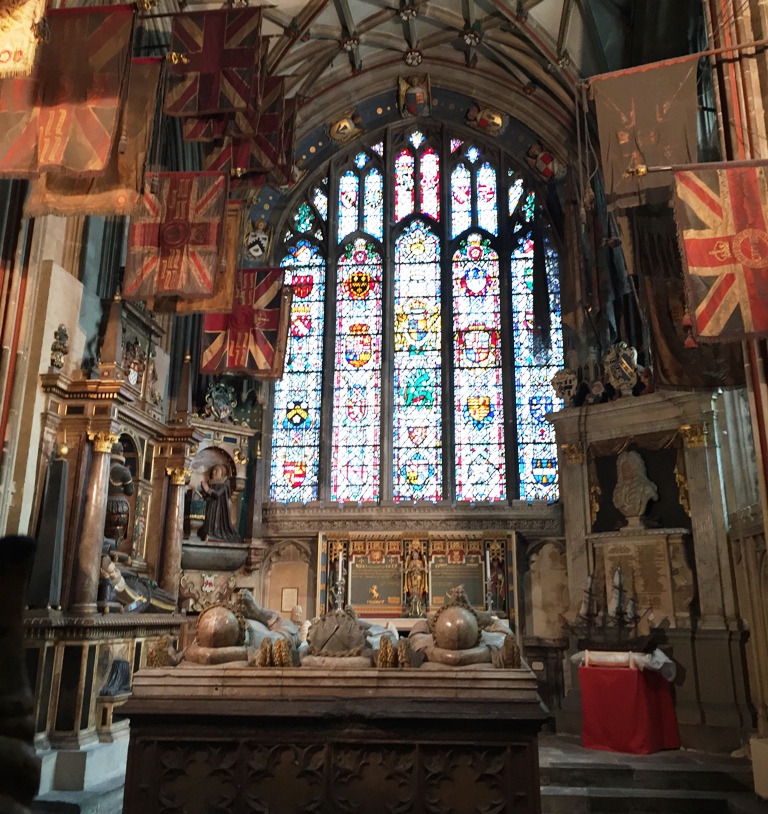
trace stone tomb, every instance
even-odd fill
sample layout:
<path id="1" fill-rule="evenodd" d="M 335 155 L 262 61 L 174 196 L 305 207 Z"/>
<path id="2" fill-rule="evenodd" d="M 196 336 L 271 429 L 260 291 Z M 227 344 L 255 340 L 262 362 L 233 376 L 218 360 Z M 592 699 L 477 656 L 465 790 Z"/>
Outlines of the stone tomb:
<path id="1" fill-rule="evenodd" d="M 284 814 L 311 812 L 450 812 L 465 814 L 487 811 L 534 814 L 540 811 L 537 734 L 547 715 L 538 699 L 535 676 L 527 669 L 358 670 L 276 669 L 202 667 L 191 670 L 157 669 L 141 671 L 134 680 L 133 695 L 124 708 L 132 721 L 123 814 L 145 814 L 163 809 L 198 814 L 221 810 L 233 814 L 257 811 Z"/>

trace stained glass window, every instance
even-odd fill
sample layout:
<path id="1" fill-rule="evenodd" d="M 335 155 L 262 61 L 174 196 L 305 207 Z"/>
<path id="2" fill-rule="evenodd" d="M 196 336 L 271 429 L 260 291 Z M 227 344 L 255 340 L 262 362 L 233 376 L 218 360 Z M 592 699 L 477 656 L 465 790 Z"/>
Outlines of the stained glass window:
<path id="1" fill-rule="evenodd" d="M 383 238 L 383 218 L 384 214 L 383 201 L 383 176 L 378 169 L 372 168 L 365 177 L 363 209 L 363 227 L 364 231 L 380 240 Z"/>
<path id="2" fill-rule="evenodd" d="M 407 150 L 403 150 L 397 157 L 395 163 L 395 221 L 398 222 L 414 211 L 414 174 L 415 160 L 413 155 Z"/>
<path id="3" fill-rule="evenodd" d="M 499 258 L 488 239 L 477 233 L 470 233 L 461 243 L 452 260 L 452 278 L 454 346 L 454 421 L 457 500 L 485 501 L 502 499 L 506 496 L 500 334 Z"/>
<path id="4" fill-rule="evenodd" d="M 394 356 L 393 495 L 395 500 L 442 499 L 441 347 L 440 294 L 440 240 L 423 221 L 413 220 L 397 240 L 395 246 L 395 301 Z"/>
<path id="5" fill-rule="evenodd" d="M 468 168 L 462 163 L 455 168 L 451 176 L 451 200 L 452 204 L 451 211 L 451 237 L 456 237 L 471 226 L 472 206 L 471 176 Z"/>
<path id="6" fill-rule="evenodd" d="M 549 382 L 563 364 L 562 332 L 556 255 L 550 247 L 547 252 L 547 271 L 550 306 L 550 326 L 549 347 L 534 336 L 533 302 L 533 267 L 534 247 L 530 233 L 524 235 L 511 255 L 511 279 L 518 458 L 519 495 L 523 499 L 542 499 L 553 500 L 558 498 L 557 453 L 554 430 L 544 417 L 547 412 L 562 408 L 562 402 L 555 397 Z M 532 217 L 535 198 L 531 194 L 526 202 Z"/>
<path id="7" fill-rule="evenodd" d="M 294 221 L 297 231 L 304 233 L 311 232 L 314 222 L 315 216 L 307 202 L 302 202 L 299 207 L 294 217 Z"/>
<path id="8" fill-rule="evenodd" d="M 497 501 L 513 498 L 555 500 L 558 494 L 555 439 L 544 414 L 561 407 L 548 383 L 563 361 L 557 251 L 540 202 L 523 173 L 500 162 L 491 148 L 439 133 L 432 124 L 419 130 L 394 127 L 388 137 L 371 145 L 360 144 L 330 165 L 325 178 L 312 184 L 283 221 L 284 268 L 295 289 L 284 378 L 275 385 L 270 497 L 275 501 L 443 501 Z M 538 334 L 533 317 L 534 252 L 543 252 L 550 305 L 549 336 Z M 506 428 L 503 388 L 514 394 L 515 429 Z M 500 257 L 502 230 L 515 237 L 509 256 Z M 332 402 L 322 414 L 330 424 L 320 429 L 322 393 L 332 393 Z M 328 223 L 329 197 L 337 206 L 335 222 Z M 510 222 L 500 224 L 499 201 L 504 203 Z M 335 248 L 333 265 L 326 269 L 329 244 Z M 324 326 L 325 312 L 334 315 L 333 326 Z M 510 325 L 500 319 L 502 311 L 511 315 Z"/>
<path id="9" fill-rule="evenodd" d="M 331 491 L 333 499 L 339 501 L 373 501 L 379 498 L 379 473 L 381 396 L 382 260 L 371 243 L 359 238 L 344 248 L 337 270 L 337 310 L 332 451 L 333 461 Z"/>
<path id="10" fill-rule="evenodd" d="M 271 500 L 283 502 L 309 502 L 317 499 L 320 446 L 320 421 L 325 285 L 325 259 L 320 248 L 306 239 L 290 246 L 281 266 L 286 270 L 286 279 L 293 287 L 294 294 L 287 347 L 284 377 L 275 387 L 271 468 Z"/>
<path id="11" fill-rule="evenodd" d="M 422 214 L 430 216 L 436 220 L 440 219 L 440 208 L 439 185 L 440 180 L 439 163 L 439 157 L 433 147 L 429 147 L 421 154 L 420 161 L 420 209 Z"/>
<path id="12" fill-rule="evenodd" d="M 477 210 L 478 226 L 495 235 L 498 234 L 497 198 L 496 189 L 496 172 L 488 162 L 484 162 L 477 171 Z"/>
<path id="13" fill-rule="evenodd" d="M 339 207 L 338 230 L 338 241 L 342 241 L 347 236 L 358 229 L 358 209 L 359 179 L 356 173 L 349 171 L 341 177 L 339 184 Z"/>
<path id="14" fill-rule="evenodd" d="M 313 191 L 313 203 L 323 221 L 327 219 L 328 198 L 324 191 L 316 187 Z"/>

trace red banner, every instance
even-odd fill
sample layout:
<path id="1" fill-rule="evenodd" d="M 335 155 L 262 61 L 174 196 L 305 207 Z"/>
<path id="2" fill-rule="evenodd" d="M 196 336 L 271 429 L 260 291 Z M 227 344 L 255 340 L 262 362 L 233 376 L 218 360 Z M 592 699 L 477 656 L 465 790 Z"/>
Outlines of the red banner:
<path id="1" fill-rule="evenodd" d="M 80 177 L 94 176 L 103 173 L 110 159 L 122 100 L 125 94 L 129 68 L 134 11 L 132 6 L 51 9 L 46 16 L 50 31 L 50 41 L 39 48 L 34 69 L 30 77 L 0 80 L 0 175 L 8 177 L 35 177 L 44 171 L 57 171 Z M 73 59 L 73 48 L 77 48 L 78 60 Z"/>
<path id="2" fill-rule="evenodd" d="M 139 212 L 131 221 L 122 296 L 128 300 L 145 300 L 157 296 L 209 297 L 214 295 L 215 279 L 221 264 L 228 191 L 228 177 L 219 173 L 162 173 L 147 176 L 147 186 Z"/>
<path id="3" fill-rule="evenodd" d="M 206 315 L 204 320 L 201 372 L 213 374 L 228 371 L 245 372 L 257 378 L 274 379 L 282 377 L 292 294 L 290 286 L 283 286 L 284 269 L 241 269 L 237 271 L 234 308 L 230 314 Z"/>
<path id="4" fill-rule="evenodd" d="M 685 259 L 686 285 L 695 334 L 702 340 L 725 342 L 739 341 L 749 335 L 768 334 L 768 181 L 764 167 L 680 172 L 675 175 L 676 196 L 675 208 L 682 253 Z"/>
<path id="5" fill-rule="evenodd" d="M 77 178 L 67 174 L 50 172 L 41 174 L 40 178 L 31 181 L 29 195 L 24 208 L 25 217 L 35 217 L 50 214 L 64 215 L 90 215 L 111 216 L 132 214 L 139 204 L 144 181 L 145 164 L 151 138 L 161 67 L 161 58 L 137 58 L 132 61 L 128 96 L 119 122 L 120 142 L 115 141 L 108 165 L 101 176 L 90 178 Z"/>

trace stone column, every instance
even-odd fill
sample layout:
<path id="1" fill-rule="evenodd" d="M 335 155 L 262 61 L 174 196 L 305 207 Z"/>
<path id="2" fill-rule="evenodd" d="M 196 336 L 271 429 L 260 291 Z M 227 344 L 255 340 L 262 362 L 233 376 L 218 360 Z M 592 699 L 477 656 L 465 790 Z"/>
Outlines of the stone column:
<path id="1" fill-rule="evenodd" d="M 590 490 L 584 443 L 559 443 L 559 464 L 561 499 L 563 507 L 569 592 L 571 607 L 579 608 L 587 580 L 592 570 L 586 539 L 592 528 L 592 497 Z"/>
<path id="2" fill-rule="evenodd" d="M 177 598 L 179 589 L 183 532 L 184 502 L 185 488 L 190 478 L 190 470 L 184 467 L 166 468 L 166 474 L 172 479 L 169 489 L 165 523 L 162 559 L 162 568 L 159 583 L 161 588 Z"/>
<path id="3" fill-rule="evenodd" d="M 722 628 L 727 620 L 734 617 L 732 592 L 725 589 L 724 578 L 728 572 L 724 573 L 721 560 L 721 550 L 726 548 L 727 526 L 725 509 L 717 463 L 714 434 L 706 423 L 684 425 L 679 429 L 684 441 L 684 450 L 694 548 L 702 627 Z"/>
<path id="4" fill-rule="evenodd" d="M 77 552 L 73 599 L 70 609 L 73 613 L 88 614 L 97 612 L 97 598 L 104 534 L 111 450 L 114 443 L 118 442 L 118 435 L 101 431 L 87 435 L 93 444 L 90 469 L 85 490 L 86 499 L 81 530 L 80 541 Z"/>

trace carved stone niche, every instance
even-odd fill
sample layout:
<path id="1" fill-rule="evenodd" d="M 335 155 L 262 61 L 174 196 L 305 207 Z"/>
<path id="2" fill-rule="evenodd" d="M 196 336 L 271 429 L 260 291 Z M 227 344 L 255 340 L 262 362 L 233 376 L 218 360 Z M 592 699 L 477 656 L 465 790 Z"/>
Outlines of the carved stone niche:
<path id="1" fill-rule="evenodd" d="M 244 564 L 248 551 L 248 545 L 239 540 L 202 539 L 201 535 L 206 513 L 206 502 L 205 498 L 206 484 L 214 471 L 219 467 L 226 471 L 230 493 L 229 512 L 232 527 L 237 530 L 245 478 L 237 478 L 237 465 L 227 450 L 215 445 L 202 445 L 192 460 L 190 481 L 187 496 L 187 509 L 185 518 L 186 534 L 182 544 L 182 567 L 185 571 L 194 570 L 215 570 L 221 572 L 234 572 Z"/>
<path id="2" fill-rule="evenodd" d="M 309 542 L 300 540 L 285 540 L 272 547 L 267 553 L 261 566 L 262 580 L 262 596 L 264 606 L 278 611 L 284 615 L 290 614 L 294 607 L 298 604 L 309 619 L 315 614 L 315 559 Z"/>

